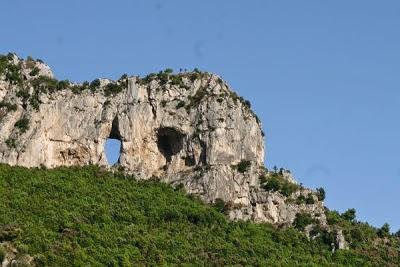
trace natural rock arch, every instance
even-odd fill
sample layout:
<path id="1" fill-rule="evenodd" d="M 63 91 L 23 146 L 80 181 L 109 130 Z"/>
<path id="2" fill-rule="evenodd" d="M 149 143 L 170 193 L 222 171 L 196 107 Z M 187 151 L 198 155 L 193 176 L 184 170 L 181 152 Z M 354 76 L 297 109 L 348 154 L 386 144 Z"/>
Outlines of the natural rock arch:
<path id="1" fill-rule="evenodd" d="M 112 166 L 114 165 L 118 165 L 120 163 L 120 159 L 122 151 L 122 137 L 119 129 L 119 125 L 118 116 L 115 116 L 112 122 L 110 133 L 108 137 L 105 141 L 105 146 L 104 148 L 107 160 L 107 163 Z M 117 152 L 111 150 L 110 146 L 119 146 Z M 114 155 L 109 155 L 112 153 L 118 153 L 117 158 L 115 162 L 111 159 L 114 158 Z"/>

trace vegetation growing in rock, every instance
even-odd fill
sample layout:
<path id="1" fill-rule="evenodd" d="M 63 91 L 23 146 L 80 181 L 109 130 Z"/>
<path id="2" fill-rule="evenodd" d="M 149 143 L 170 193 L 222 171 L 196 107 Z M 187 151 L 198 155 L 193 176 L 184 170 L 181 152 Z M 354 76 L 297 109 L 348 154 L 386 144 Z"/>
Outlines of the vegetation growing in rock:
<path id="1" fill-rule="evenodd" d="M 17 146 L 16 139 L 14 138 L 10 138 L 5 141 L 6 145 L 10 148 L 16 148 Z"/>
<path id="2" fill-rule="evenodd" d="M 39 68 L 36 67 L 35 66 L 29 74 L 30 76 L 34 76 L 38 75 L 40 71 Z"/>
<path id="3" fill-rule="evenodd" d="M 21 133 L 25 133 L 29 128 L 29 119 L 24 117 L 24 118 L 19 119 L 15 124 L 14 126 L 19 129 Z"/>
<path id="4" fill-rule="evenodd" d="M 105 96 L 109 96 L 113 95 L 113 96 L 121 92 L 124 88 L 122 85 L 114 83 L 110 83 L 106 85 L 104 91 Z"/>
<path id="5" fill-rule="evenodd" d="M 196 107 L 200 104 L 203 99 L 203 98 L 207 96 L 207 89 L 203 87 L 200 87 L 193 96 L 189 96 L 188 99 L 189 99 L 189 103 L 187 104 L 185 108 L 188 110 L 192 109 L 192 108 Z"/>
<path id="6" fill-rule="evenodd" d="M 7 112 L 16 111 L 17 109 L 17 105 L 3 100 L 3 101 L 0 102 L 0 109 L 3 108 L 5 108 Z"/>
<path id="7" fill-rule="evenodd" d="M 391 236 L 390 235 L 390 227 L 388 223 L 384 223 L 384 225 L 380 228 L 379 229 L 378 228 L 377 235 L 382 238 L 387 237 Z"/>
<path id="8" fill-rule="evenodd" d="M 381 228 L 378 229 L 369 225 L 368 223 L 363 223 L 356 220 L 355 211 L 353 208 L 341 214 L 336 211 L 331 211 L 326 208 L 326 214 L 328 223 L 342 229 L 346 240 L 349 244 L 351 250 L 356 251 L 365 255 L 375 255 L 378 257 L 374 260 L 375 262 L 370 266 L 391 266 L 388 262 L 392 262 L 392 266 L 395 266 L 400 264 L 398 249 L 400 245 L 400 238 L 395 235 L 390 233 L 390 228 L 388 224 L 384 224 Z"/>
<path id="9" fill-rule="evenodd" d="M 185 106 L 185 102 L 183 101 L 179 101 L 177 105 L 176 106 L 177 109 L 179 109 Z"/>
<path id="10" fill-rule="evenodd" d="M 349 209 L 342 214 L 341 217 L 346 220 L 349 221 L 354 221 L 356 217 L 356 213 L 355 209 L 351 208 L 353 209 Z"/>
<path id="11" fill-rule="evenodd" d="M 306 226 L 311 224 L 316 223 L 316 220 L 312 218 L 310 214 L 306 213 L 299 213 L 295 215 L 297 216 L 296 217 L 294 221 L 294 227 L 300 231 L 304 231 L 304 230 Z"/>
<path id="12" fill-rule="evenodd" d="M 6 74 L 6 81 L 8 81 L 12 84 L 22 84 L 23 80 L 23 79 L 20 72 L 21 69 L 20 66 L 15 65 L 11 65 L 8 67 L 8 71 Z"/>
<path id="13" fill-rule="evenodd" d="M 278 230 L 268 224 L 257 224 L 249 222 L 229 222 L 222 213 L 224 202 L 218 204 L 219 209 L 205 205 L 195 197 L 187 197 L 183 191 L 155 181 L 140 182 L 116 172 L 111 173 L 94 166 L 85 167 L 61 168 L 51 170 L 37 169 L 30 169 L 0 165 L 0 209 L 3 213 L 0 217 L 0 243 L 7 240 L 16 245 L 19 254 L 27 253 L 34 257 L 36 266 L 134 266 L 149 265 L 240 266 L 244 265 L 255 266 L 395 266 L 400 263 L 398 253 L 394 253 L 399 243 L 395 237 L 390 236 L 387 243 L 377 240 L 349 250 L 338 250 L 332 254 L 327 233 L 324 241 L 321 235 L 313 240 L 308 240 L 305 235 L 291 228 Z M 296 227 L 301 229 L 312 221 L 307 215 L 298 215 Z"/>
<path id="14" fill-rule="evenodd" d="M 242 160 L 235 166 L 234 167 L 238 172 L 243 173 L 247 172 L 251 166 L 251 162 L 248 160 Z"/>
<path id="15" fill-rule="evenodd" d="M 298 190 L 300 187 L 296 184 L 290 182 L 283 177 L 282 171 L 272 171 L 274 172 L 269 172 L 265 175 L 260 176 L 260 179 L 261 187 L 267 191 L 274 191 L 279 192 L 285 196 L 288 197 L 294 192 Z M 305 197 L 303 201 L 306 201 Z"/>
<path id="16" fill-rule="evenodd" d="M 316 189 L 317 193 L 316 196 L 317 194 L 318 201 L 322 201 L 325 200 L 326 194 L 324 188 L 320 187 L 322 188 L 318 188 Z"/>
<path id="17" fill-rule="evenodd" d="M 313 196 L 314 195 L 310 193 L 306 196 L 308 197 L 305 199 L 305 203 L 309 205 L 311 205 L 315 203 L 315 201 Z"/>
<path id="18" fill-rule="evenodd" d="M 59 90 L 63 90 L 68 88 L 70 84 L 71 83 L 67 80 L 62 80 L 60 81 L 56 79 L 50 77 L 44 76 L 39 76 L 31 81 L 32 86 L 37 90 L 41 92 L 47 93 L 48 92 L 52 93 Z"/>
<path id="19" fill-rule="evenodd" d="M 101 84 L 99 79 L 96 79 L 92 81 L 89 86 L 90 90 L 93 92 L 100 87 Z"/>

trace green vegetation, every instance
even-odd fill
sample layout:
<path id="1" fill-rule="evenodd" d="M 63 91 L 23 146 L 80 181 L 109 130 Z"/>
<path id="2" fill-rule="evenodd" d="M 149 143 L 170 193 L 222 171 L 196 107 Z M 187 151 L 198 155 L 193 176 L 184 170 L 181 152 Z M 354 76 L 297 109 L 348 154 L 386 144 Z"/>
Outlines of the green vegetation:
<path id="1" fill-rule="evenodd" d="M 9 61 L 7 57 L 8 56 L 0 55 L 0 75 L 2 75 L 6 72 L 8 65 L 8 61 Z"/>
<path id="2" fill-rule="evenodd" d="M 21 66 L 19 65 L 9 64 L 7 68 L 6 75 L 6 81 L 8 81 L 12 84 L 22 84 L 23 80 L 23 78 L 21 72 Z"/>
<path id="3" fill-rule="evenodd" d="M 21 133 L 25 133 L 29 128 L 29 119 L 24 117 L 24 118 L 19 119 L 15 124 L 14 126 L 18 128 L 19 129 Z"/>
<path id="4" fill-rule="evenodd" d="M 300 231 L 304 231 L 304 230 L 306 226 L 311 224 L 316 223 L 316 220 L 312 218 L 310 214 L 304 213 L 299 213 L 295 215 L 297 216 L 296 217 L 294 221 L 294 227 Z"/>
<path id="5" fill-rule="evenodd" d="M 185 106 L 185 102 L 183 101 L 179 101 L 177 105 L 176 106 L 177 109 L 179 109 Z"/>
<path id="6" fill-rule="evenodd" d="M 377 235 L 382 238 L 387 237 L 391 236 L 390 235 L 390 227 L 388 223 L 384 223 L 384 224 L 379 230 L 378 228 Z"/>
<path id="7" fill-rule="evenodd" d="M 88 81 L 84 81 L 81 85 L 75 85 L 71 87 L 71 89 L 74 94 L 78 94 L 83 92 L 84 90 L 89 89 L 90 85 Z"/>
<path id="8" fill-rule="evenodd" d="M 390 245 L 381 244 L 380 250 L 375 250 L 372 243 L 367 247 L 336 251 L 333 255 L 323 235 L 313 240 L 308 240 L 305 235 L 292 228 L 278 230 L 268 224 L 256 224 L 248 222 L 229 222 L 221 212 L 226 206 L 223 201 L 216 201 L 215 207 L 205 205 L 195 197 L 186 196 L 182 189 L 175 189 L 165 184 L 154 181 L 138 181 L 118 173 L 111 173 L 94 166 L 52 169 L 30 169 L 0 165 L 0 242 L 9 240 L 16 246 L 20 254 L 27 253 L 34 257 L 37 266 L 156 266 L 164 265 L 203 266 L 350 266 L 394 266 L 400 264 L 398 254 L 391 254 L 397 243 Z M 298 215 L 296 219 L 296 227 L 300 229 L 312 221 L 305 215 Z M 0 256 L 5 254 L 0 251 Z"/>
<path id="9" fill-rule="evenodd" d="M 92 81 L 89 86 L 90 90 L 93 92 L 100 87 L 101 84 L 99 79 L 96 79 Z"/>
<path id="10" fill-rule="evenodd" d="M 241 160 L 237 165 L 233 166 L 238 172 L 243 173 L 247 172 L 251 166 L 251 162 L 248 160 Z"/>
<path id="11" fill-rule="evenodd" d="M 302 194 L 301 194 L 297 197 L 296 202 L 296 204 L 301 205 L 299 204 L 304 204 L 306 201 L 306 197 Z"/>
<path id="12" fill-rule="evenodd" d="M 191 108 L 196 107 L 200 104 L 204 97 L 206 97 L 208 92 L 207 93 L 207 89 L 203 87 L 200 87 L 193 96 L 189 96 L 188 99 L 189 99 L 189 103 L 185 106 L 186 110 L 190 110 Z"/>
<path id="13" fill-rule="evenodd" d="M 110 84 L 107 84 L 104 90 L 105 96 L 108 96 L 106 97 L 113 95 L 113 96 L 119 93 L 123 90 L 124 87 L 122 85 L 113 83 L 108 83 Z"/>
<path id="14" fill-rule="evenodd" d="M 0 248 L 0 262 L 3 262 L 4 258 L 6 254 L 5 250 L 1 247 Z"/>
<path id="15" fill-rule="evenodd" d="M 17 109 L 17 105 L 15 104 L 10 103 L 3 100 L 3 101 L 0 102 L 0 109 L 2 108 L 6 108 L 7 112 L 14 111 L 18 110 Z"/>
<path id="16" fill-rule="evenodd" d="M 68 80 L 65 80 L 59 81 L 56 79 L 45 76 L 39 76 L 31 81 L 32 86 L 38 91 L 43 92 L 49 92 L 51 93 L 56 91 L 59 90 L 67 89 L 69 85 L 70 84 Z"/>
<path id="17" fill-rule="evenodd" d="M 309 193 L 306 198 L 303 194 L 301 194 L 299 195 L 296 200 L 296 204 L 308 204 L 306 205 L 314 204 L 315 202 L 313 195 L 314 194 Z"/>
<path id="18" fill-rule="evenodd" d="M 151 73 L 139 80 L 141 84 L 147 84 L 153 80 L 159 80 L 160 84 L 161 85 L 165 85 L 169 83 L 169 84 L 188 89 L 187 85 L 184 84 L 183 78 L 186 77 L 191 81 L 193 82 L 197 79 L 199 79 L 208 73 L 202 72 L 200 72 L 200 71 L 196 69 L 192 72 L 188 73 L 181 73 L 175 74 L 173 73 L 173 69 L 169 68 L 168 68 L 163 71 L 161 71 L 157 73 Z"/>
<path id="19" fill-rule="evenodd" d="M 351 208 L 353 209 L 349 209 L 341 215 L 342 218 L 348 221 L 354 221 L 356 217 L 356 213 L 355 209 Z"/>
<path id="20" fill-rule="evenodd" d="M 400 256 L 398 249 L 400 246 L 400 237 L 390 234 L 390 228 L 388 224 L 384 224 L 381 228 L 378 229 L 369 225 L 369 224 L 360 222 L 356 220 L 355 209 L 350 209 L 340 215 L 337 211 L 331 211 L 326 208 L 326 215 L 328 224 L 333 225 L 342 229 L 346 240 L 350 244 L 350 249 L 358 253 L 371 257 L 376 256 L 371 266 L 399 266 L 400 262 Z"/>
<path id="21" fill-rule="evenodd" d="M 35 66 L 29 74 L 31 76 L 37 76 L 38 75 L 40 71 L 39 68 L 36 67 Z"/>
<path id="22" fill-rule="evenodd" d="M 17 146 L 16 139 L 12 138 L 10 138 L 5 141 L 6 145 L 10 148 L 16 148 Z"/>
<path id="23" fill-rule="evenodd" d="M 317 188 L 316 191 L 317 191 L 317 195 L 318 201 L 322 201 L 325 200 L 326 194 L 324 188 L 320 187 L 322 188 Z"/>
<path id="24" fill-rule="evenodd" d="M 309 205 L 314 204 L 315 202 L 313 195 L 310 193 L 306 196 L 308 197 L 305 199 L 305 203 Z"/>
<path id="25" fill-rule="evenodd" d="M 269 172 L 266 177 L 265 175 L 260 176 L 261 187 L 267 191 L 274 191 L 279 192 L 285 196 L 288 197 L 300 188 L 297 184 L 292 183 L 288 181 L 283 177 L 282 170 L 279 171 Z M 302 197 L 305 199 L 296 200 L 301 202 L 302 201 L 306 202 L 306 198 Z"/>

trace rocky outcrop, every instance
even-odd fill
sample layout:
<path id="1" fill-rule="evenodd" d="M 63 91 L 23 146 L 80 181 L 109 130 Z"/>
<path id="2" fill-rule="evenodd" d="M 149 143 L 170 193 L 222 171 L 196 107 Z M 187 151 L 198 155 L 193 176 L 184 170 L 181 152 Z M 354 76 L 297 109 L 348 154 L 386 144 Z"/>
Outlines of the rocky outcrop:
<path id="1" fill-rule="evenodd" d="M 168 70 L 142 78 L 124 75 L 117 81 L 102 79 L 87 83 L 78 84 L 55 80 L 49 67 L 42 62 L 20 59 L 13 54 L 0 58 L 3 66 L 0 70 L 0 163 L 30 167 L 44 166 L 48 168 L 63 166 L 95 164 L 108 167 L 104 146 L 108 137 L 121 140 L 121 153 L 117 167 L 134 174 L 141 179 L 157 178 L 175 185 L 182 185 L 188 193 L 198 195 L 207 202 L 224 201 L 227 214 L 233 219 L 247 219 L 259 222 L 270 222 L 277 225 L 290 225 L 299 213 L 307 212 L 325 222 L 323 203 L 315 195 L 313 203 L 298 203 L 299 196 L 316 193 L 297 185 L 291 194 L 280 192 L 279 188 L 270 188 L 261 184 L 260 177 L 268 177 L 271 173 L 264 170 L 264 136 L 260 121 L 250 108 L 250 103 L 237 95 L 219 76 L 198 71 L 175 74 Z M 295 185 L 292 175 L 281 171 L 279 177 L 284 181 Z"/>
<path id="2" fill-rule="evenodd" d="M 3 267 L 26 266 L 34 266 L 33 261 L 34 263 L 34 258 L 27 254 L 26 248 L 22 245 L 18 248 L 14 245 L 13 240 L 17 238 L 21 234 L 22 230 L 14 225 L 0 225 L 0 266 Z"/>

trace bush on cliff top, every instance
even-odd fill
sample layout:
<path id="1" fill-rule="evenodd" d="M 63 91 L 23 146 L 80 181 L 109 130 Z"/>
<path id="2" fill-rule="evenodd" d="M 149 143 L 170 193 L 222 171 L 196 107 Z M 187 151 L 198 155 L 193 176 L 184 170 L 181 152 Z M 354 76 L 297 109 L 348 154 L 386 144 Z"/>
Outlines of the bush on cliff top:
<path id="1" fill-rule="evenodd" d="M 298 190 L 299 186 L 286 180 L 283 176 L 281 172 L 274 171 L 276 172 L 271 172 L 266 176 L 264 175 L 260 176 L 261 187 L 267 191 L 274 191 L 279 192 L 285 196 L 288 197 L 294 192 Z"/>

